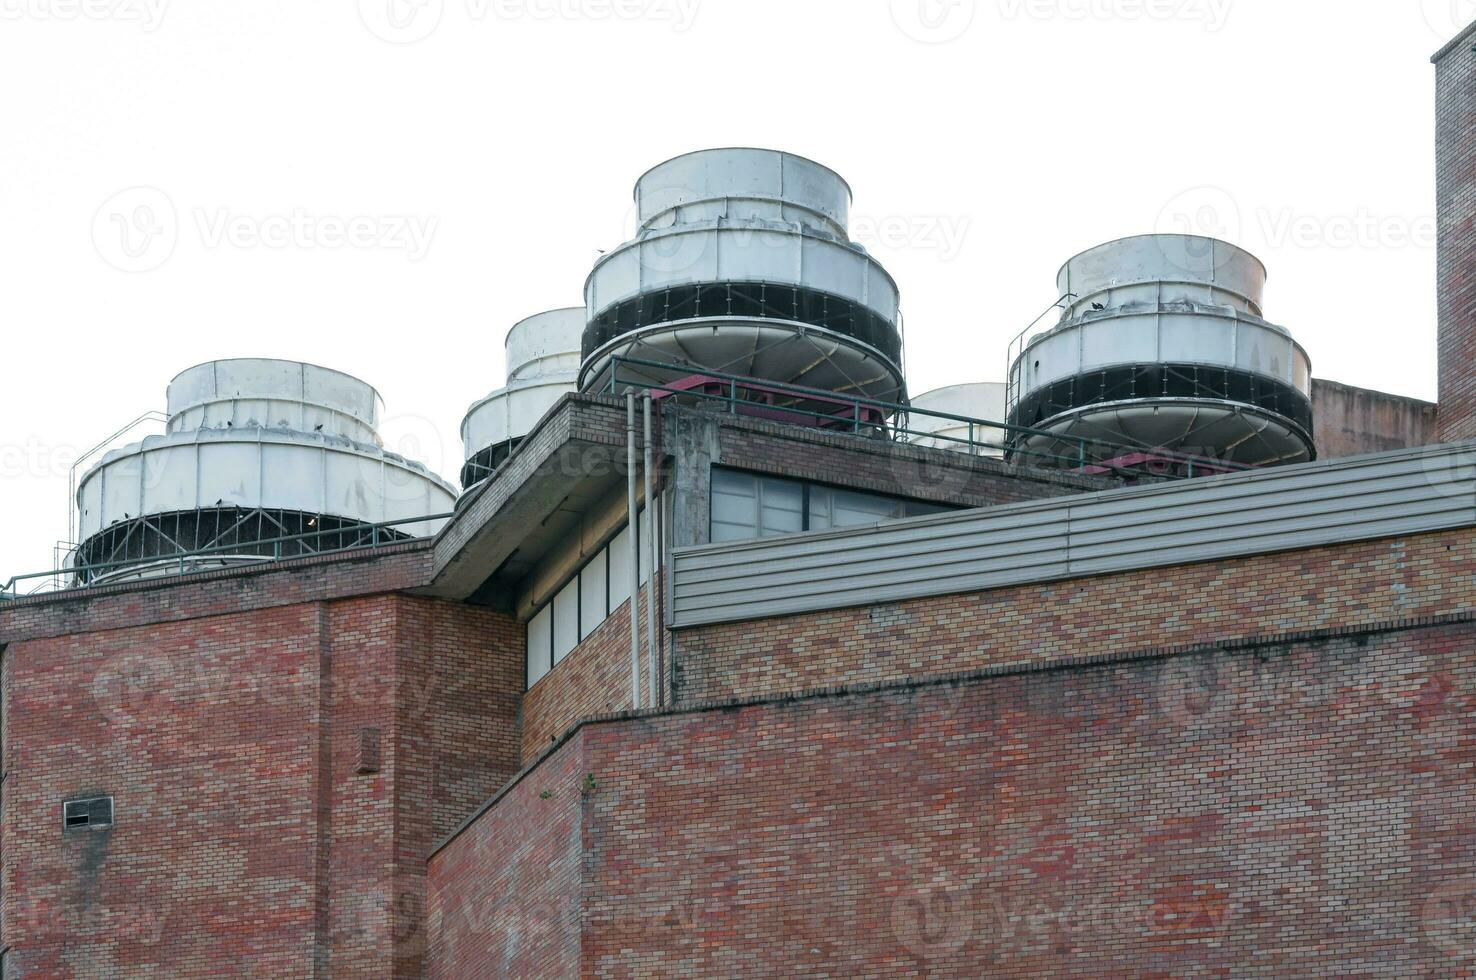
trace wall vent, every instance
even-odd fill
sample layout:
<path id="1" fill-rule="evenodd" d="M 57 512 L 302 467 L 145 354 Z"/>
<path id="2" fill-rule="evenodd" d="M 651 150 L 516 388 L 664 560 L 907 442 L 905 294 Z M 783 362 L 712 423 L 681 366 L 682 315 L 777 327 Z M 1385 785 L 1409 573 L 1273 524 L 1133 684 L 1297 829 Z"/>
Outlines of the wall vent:
<path id="1" fill-rule="evenodd" d="M 114 802 L 112 797 L 98 797 L 64 802 L 64 831 L 107 828 L 113 826 L 114 812 Z"/>

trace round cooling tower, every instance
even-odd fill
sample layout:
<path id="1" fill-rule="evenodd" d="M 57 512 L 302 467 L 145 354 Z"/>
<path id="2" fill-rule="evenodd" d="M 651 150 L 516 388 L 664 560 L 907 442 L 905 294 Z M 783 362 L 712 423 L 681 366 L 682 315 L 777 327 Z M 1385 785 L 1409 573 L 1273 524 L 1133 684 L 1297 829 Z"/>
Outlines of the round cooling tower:
<path id="1" fill-rule="evenodd" d="M 1006 413 L 1006 386 L 1002 383 L 974 383 L 945 387 L 913 397 L 910 402 L 912 409 L 908 426 L 912 444 L 958 452 L 997 457 L 1003 455 L 1006 431 L 1001 427 Z M 974 420 L 997 423 L 993 426 L 971 424 Z"/>
<path id="2" fill-rule="evenodd" d="M 564 394 L 575 391 L 581 358 L 580 343 L 586 325 L 585 310 L 581 307 L 553 311 L 532 316 L 515 325 L 506 337 L 507 385 L 472 406 L 460 428 L 467 459 L 460 478 L 467 490 L 489 477 Z"/>
<path id="3" fill-rule="evenodd" d="M 634 190 L 640 226 L 635 239 L 601 258 L 585 284 L 589 322 L 583 336 L 580 387 L 587 391 L 667 383 L 711 371 L 899 403 L 905 398 L 897 285 L 881 265 L 848 238 L 850 188 L 837 173 L 812 161 L 783 152 L 742 148 L 698 151 L 661 164 L 640 178 Z M 668 370 L 621 364 L 613 386 L 611 358 L 617 356 L 673 367 Z"/>
<path id="4" fill-rule="evenodd" d="M 383 404 L 373 387 L 348 375 L 312 365 L 268 359 L 237 359 L 205 363 L 179 374 L 169 386 L 167 433 L 109 453 L 81 479 L 77 496 L 82 538 L 74 559 L 79 583 L 165 573 L 181 568 L 180 555 L 208 552 L 185 562 L 192 569 L 298 556 L 435 533 L 443 522 L 417 519 L 446 514 L 454 508 L 455 491 L 423 466 L 382 450 L 377 428 Z M 272 540 L 304 535 L 315 538 L 285 542 Z M 406 521 L 375 532 L 372 525 Z"/>
<path id="5" fill-rule="evenodd" d="M 1082 439 L 1093 442 L 1087 453 L 1093 463 L 1157 453 L 1202 456 L 1234 465 L 1267 466 L 1314 459 L 1309 357 L 1287 330 L 1262 318 L 1265 267 L 1250 253 L 1221 241 L 1192 236 L 1156 235 L 1123 239 L 1088 250 L 1065 263 L 1057 284 L 1067 303 L 1059 325 L 1031 339 L 1012 366 L 1008 422 L 1043 432 L 1015 437 L 1011 444 L 1027 463 L 1077 465 Z"/>

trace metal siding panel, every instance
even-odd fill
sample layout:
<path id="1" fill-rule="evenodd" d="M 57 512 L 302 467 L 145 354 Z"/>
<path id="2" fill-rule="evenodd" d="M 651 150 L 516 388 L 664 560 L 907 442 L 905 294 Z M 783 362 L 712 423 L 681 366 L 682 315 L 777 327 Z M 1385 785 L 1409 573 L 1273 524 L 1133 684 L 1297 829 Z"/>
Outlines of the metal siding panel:
<path id="1" fill-rule="evenodd" d="M 680 627 L 975 591 L 1028 582 L 1165 566 L 1476 525 L 1476 450 L 1463 446 L 1406 451 L 1146 489 L 1135 489 L 882 525 L 875 528 L 679 550 L 673 553 L 672 622 Z"/>

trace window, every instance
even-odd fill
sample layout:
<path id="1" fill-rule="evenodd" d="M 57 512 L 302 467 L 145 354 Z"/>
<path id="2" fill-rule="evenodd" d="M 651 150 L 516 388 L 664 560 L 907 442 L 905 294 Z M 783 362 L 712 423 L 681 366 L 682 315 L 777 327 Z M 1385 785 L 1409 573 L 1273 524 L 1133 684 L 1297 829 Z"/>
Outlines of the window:
<path id="1" fill-rule="evenodd" d="M 712 542 L 739 541 L 805 531 L 817 531 L 874 524 L 879 522 L 951 511 L 954 507 L 764 476 L 715 467 L 712 471 L 711 512 L 711 538 Z"/>
<path id="2" fill-rule="evenodd" d="M 608 574 L 609 610 L 617 609 L 630 598 L 632 589 L 631 576 L 631 535 L 628 527 L 620 532 L 611 542 L 608 547 Z"/>
<path id="3" fill-rule="evenodd" d="M 609 600 L 608 577 L 609 550 L 603 550 L 580 572 L 580 637 L 581 641 L 589 636 L 607 617 Z"/>
<path id="4" fill-rule="evenodd" d="M 712 472 L 712 540 L 716 542 L 742 540 L 805 531 L 804 485 L 798 482 L 759 476 L 738 471 L 715 468 Z"/>
<path id="5" fill-rule="evenodd" d="M 529 689 L 552 669 L 553 631 L 553 610 L 551 605 L 545 607 L 528 622 L 527 629 L 527 682 Z"/>
<path id="6" fill-rule="evenodd" d="M 113 798 L 108 797 L 93 798 L 64 802 L 64 831 L 107 828 L 113 826 Z"/>
<path id="7" fill-rule="evenodd" d="M 606 621 L 631 595 L 631 532 L 626 526 L 571 579 L 527 624 L 527 685 L 530 689 Z M 650 548 L 651 525 L 642 511 L 638 516 L 638 529 L 641 551 L 640 581 L 643 585 L 649 580 L 651 563 L 644 549 Z"/>
<path id="8" fill-rule="evenodd" d="M 579 599 L 579 578 L 576 576 L 556 595 L 551 607 L 553 611 L 553 636 L 552 663 L 556 665 L 561 662 L 575 649 L 579 641 L 580 606 Z"/>

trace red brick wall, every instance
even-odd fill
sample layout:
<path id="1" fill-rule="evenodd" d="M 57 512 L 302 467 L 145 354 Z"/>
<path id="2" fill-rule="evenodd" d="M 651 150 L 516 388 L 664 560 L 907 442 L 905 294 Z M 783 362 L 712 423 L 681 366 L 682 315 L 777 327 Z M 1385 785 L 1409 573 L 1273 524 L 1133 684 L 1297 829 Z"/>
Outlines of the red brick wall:
<path id="1" fill-rule="evenodd" d="M 1476 438 L 1476 58 L 1469 37 L 1437 61 L 1437 188 L 1439 311 L 1439 427 L 1443 442 Z"/>
<path id="2" fill-rule="evenodd" d="M 430 867 L 429 927 L 431 939 L 425 975 L 430 978 L 560 978 L 580 976 L 581 882 L 585 848 L 583 837 L 586 787 L 581 745 L 577 736 L 531 775 L 506 791 L 493 808 L 444 849 Z"/>
<path id="3" fill-rule="evenodd" d="M 452 922 L 442 908 L 478 911 L 534 888 L 552 909 L 580 901 L 584 930 L 579 975 L 596 977 L 989 976 L 1472 976 L 1476 961 L 1471 909 L 1476 900 L 1476 783 L 1468 777 L 1476 726 L 1476 629 L 1463 622 L 1190 653 L 596 724 L 586 727 L 432 862 L 432 976 L 574 976 L 564 960 L 556 973 L 512 968 L 522 944 L 495 913 L 480 931 Z M 566 795 L 581 768 L 593 777 L 581 832 L 589 852 L 580 881 L 567 881 L 568 859 L 551 861 L 548 823 L 557 819 L 557 844 L 573 849 Z M 533 805 L 544 788 L 554 791 L 557 817 Z M 558 869 L 562 891 L 550 897 L 550 866 Z"/>
<path id="4" fill-rule="evenodd" d="M 3 806 L 4 936 L 23 977 L 223 976 L 245 961 L 266 975 L 310 976 L 315 951 L 317 746 L 320 704 L 317 662 L 322 635 L 317 606 L 303 605 L 226 618 L 14 644 L 8 648 L 6 763 Z M 61 804 L 66 797 L 113 794 L 117 808 L 115 829 L 62 835 Z"/>
<path id="5" fill-rule="evenodd" d="M 525 764 L 533 761 L 581 719 L 627 711 L 633 706 L 631 697 L 629 604 L 628 600 L 548 674 L 526 693 L 523 700 L 522 757 Z M 647 699 L 650 664 L 646 607 L 648 590 L 642 588 L 639 597 L 641 640 L 641 680 L 643 701 Z"/>
<path id="6" fill-rule="evenodd" d="M 1476 532 L 1466 530 L 1085 579 L 693 629 L 675 635 L 676 704 L 693 704 L 860 683 L 873 683 L 1049 660 L 1086 651 L 1108 653 L 1461 611 L 1476 605 Z"/>
<path id="7" fill-rule="evenodd" d="M 464 819 L 518 768 L 517 694 L 522 668 L 523 628 L 509 617 L 458 605 L 391 595 L 292 605 L 11 643 L 5 653 L 6 767 L 0 847 L 4 881 L 3 937 L 26 976 L 231 976 L 246 962 L 255 975 L 420 976 L 423 952 L 424 860 L 433 843 Z M 119 817 L 113 831 L 62 835 L 60 812 L 64 798 L 95 793 L 116 796 Z M 380 733 L 378 772 L 358 772 L 371 731 Z M 181 609 L 202 601 L 190 591 L 219 586 L 184 583 L 172 595 Z"/>

